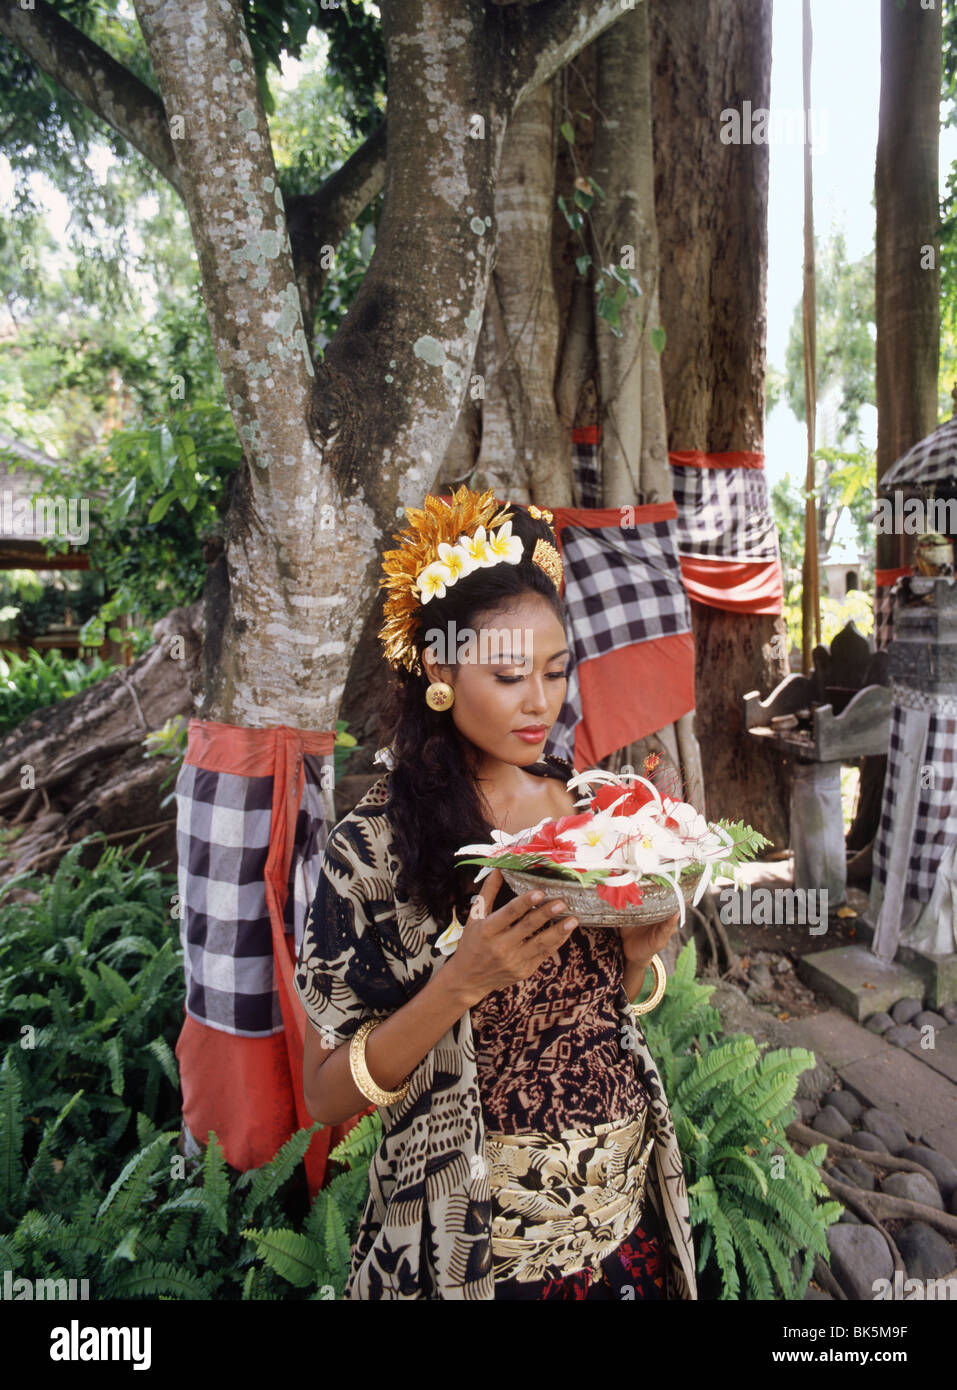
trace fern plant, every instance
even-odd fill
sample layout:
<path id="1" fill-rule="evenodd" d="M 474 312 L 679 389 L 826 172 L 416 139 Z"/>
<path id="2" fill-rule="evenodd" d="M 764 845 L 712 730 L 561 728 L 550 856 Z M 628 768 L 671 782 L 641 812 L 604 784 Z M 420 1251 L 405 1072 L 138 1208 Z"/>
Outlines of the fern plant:
<path id="1" fill-rule="evenodd" d="M 95 1150 L 87 1144 L 63 1145 L 61 1125 L 79 1092 L 47 1127 L 36 1155 L 28 1162 L 23 1155 L 24 1114 L 19 1070 L 9 1051 L 0 1068 L 0 1175 L 6 1216 L 16 1207 L 16 1222 L 0 1219 L 0 1262 L 17 1277 L 86 1280 L 95 1299 L 226 1299 L 339 1298 L 344 1290 L 352 1246 L 368 1191 L 367 1158 L 378 1139 L 377 1124 L 359 1123 L 360 1134 L 330 1155 L 344 1167 L 318 1195 L 298 1231 L 288 1225 L 289 1184 L 320 1124 L 297 1131 L 267 1164 L 239 1175 L 227 1167 L 217 1136 L 211 1134 L 202 1160 L 189 1163 L 173 1151 L 175 1133 L 156 1131 L 143 1113 L 135 1119 L 139 1145 L 104 1194 L 99 1188 Z M 78 1195 L 76 1173 L 86 1180 Z"/>
<path id="2" fill-rule="evenodd" d="M 255 1243 L 258 1255 L 282 1278 L 298 1288 L 309 1290 L 308 1297 L 314 1299 L 341 1298 L 347 1281 L 353 1245 L 362 1213 L 368 1198 L 368 1164 L 381 1138 L 381 1117 L 376 1112 L 363 1117 L 328 1157 L 344 1167 L 316 1195 L 300 1234 L 287 1227 L 268 1231 L 247 1227 L 241 1234 Z M 257 1270 L 250 1270 L 243 1296 L 255 1297 Z"/>
<path id="3" fill-rule="evenodd" d="M 172 1047 L 182 1023 L 183 973 L 177 921 L 170 915 L 176 878 L 134 861 L 129 852 L 108 845 L 93 868 L 84 866 L 83 858 L 101 835 L 87 837 L 67 851 L 52 878 L 28 873 L 12 877 L 0 892 L 0 1035 L 7 1044 L 30 1118 L 24 1141 L 28 1158 L 34 1157 L 46 1121 L 59 1116 L 64 1139 L 81 1140 L 95 1147 L 103 1174 L 111 1182 L 135 1140 L 135 1110 L 140 1110 L 157 1128 L 179 1117 L 179 1076 Z M 34 900 L 14 903 L 5 899 L 12 886 L 31 888 Z"/>
<path id="4" fill-rule="evenodd" d="M 794 1153 L 784 1131 L 795 1118 L 794 1098 L 800 1073 L 815 1065 L 813 1053 L 799 1047 L 762 1053 L 754 1039 L 745 1033 L 723 1038 L 720 1013 L 708 1003 L 715 987 L 695 980 L 696 952 L 690 940 L 679 955 L 666 993 L 654 1016 L 644 1019 L 644 1031 L 668 1097 L 684 1165 L 703 1296 L 712 1288 L 720 1299 L 803 1299 L 817 1253 L 829 1261 L 826 1230 L 843 1212 L 842 1204 L 829 1199 L 819 1169 L 827 1147 L 819 1144 L 803 1156 Z M 791 1265 L 796 1255 L 801 1259 L 800 1272 L 796 1276 Z"/>

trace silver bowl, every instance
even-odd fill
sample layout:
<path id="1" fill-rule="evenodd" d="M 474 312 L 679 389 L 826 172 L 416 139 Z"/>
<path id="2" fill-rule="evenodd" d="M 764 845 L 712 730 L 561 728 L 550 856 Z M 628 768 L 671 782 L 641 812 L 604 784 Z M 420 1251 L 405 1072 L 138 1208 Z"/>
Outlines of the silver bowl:
<path id="1" fill-rule="evenodd" d="M 500 872 L 504 880 L 516 895 L 535 889 L 543 890 L 549 898 L 559 898 L 566 903 L 570 915 L 574 915 L 582 925 L 597 927 L 622 927 L 643 926 L 669 917 L 679 910 L 678 900 L 672 887 L 657 884 L 641 885 L 642 902 L 618 910 L 599 896 L 595 885 L 583 886 L 573 880 L 502 868 Z M 678 881 L 686 904 L 690 903 L 704 870 L 700 867 L 684 873 Z"/>

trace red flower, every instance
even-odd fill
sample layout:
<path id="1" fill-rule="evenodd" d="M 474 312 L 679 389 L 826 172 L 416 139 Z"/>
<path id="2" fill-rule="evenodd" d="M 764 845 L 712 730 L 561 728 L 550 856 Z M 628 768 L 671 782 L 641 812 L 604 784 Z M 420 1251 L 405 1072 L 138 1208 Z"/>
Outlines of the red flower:
<path id="1" fill-rule="evenodd" d="M 597 895 L 608 902 L 615 908 L 620 910 L 625 908 L 629 904 L 641 904 L 643 897 L 642 891 L 637 884 L 631 883 L 621 886 L 615 886 L 613 881 L 602 883 L 596 883 Z"/>
<path id="2" fill-rule="evenodd" d="M 655 799 L 651 790 L 640 783 L 631 788 L 611 813 L 615 816 L 635 814 L 642 806 Z M 594 813 L 605 809 L 618 798 L 622 797 L 624 789 L 618 786 L 608 785 L 600 789 L 593 797 L 591 803 L 591 809 Z"/>
<path id="3" fill-rule="evenodd" d="M 513 845 L 509 847 L 512 852 L 544 853 L 557 863 L 566 862 L 575 858 L 576 847 L 561 840 L 559 836 L 559 828 L 563 822 L 549 821 L 537 831 L 531 839 Z M 564 817 L 562 821 L 589 819 L 585 817 Z"/>

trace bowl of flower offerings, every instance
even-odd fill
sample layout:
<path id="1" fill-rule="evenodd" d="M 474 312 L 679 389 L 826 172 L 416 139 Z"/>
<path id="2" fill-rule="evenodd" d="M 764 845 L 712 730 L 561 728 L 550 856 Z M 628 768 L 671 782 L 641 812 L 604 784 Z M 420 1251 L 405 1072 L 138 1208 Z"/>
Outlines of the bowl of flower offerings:
<path id="1" fill-rule="evenodd" d="M 740 822 L 709 822 L 691 805 L 662 793 L 650 780 L 630 772 L 613 773 L 600 768 L 574 775 L 566 784 L 569 791 L 598 787 L 576 802 L 580 812 L 547 820 L 511 836 L 493 829 L 493 843 L 464 845 L 456 853 L 473 855 L 459 863 L 480 866 L 476 882 L 496 868 L 516 895 L 537 888 L 566 902 L 568 909 L 584 926 L 607 927 L 641 926 L 668 918 L 676 912 L 683 926 L 688 906 L 697 905 L 715 875 L 736 877 L 736 865 L 769 843 L 763 835 Z M 645 764 L 656 765 L 654 754 Z"/>

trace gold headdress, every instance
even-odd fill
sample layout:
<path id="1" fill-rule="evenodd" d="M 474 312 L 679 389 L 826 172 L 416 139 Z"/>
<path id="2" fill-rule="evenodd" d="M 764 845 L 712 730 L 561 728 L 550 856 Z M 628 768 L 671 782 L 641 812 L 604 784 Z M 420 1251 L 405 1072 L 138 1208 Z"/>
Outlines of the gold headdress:
<path id="1" fill-rule="evenodd" d="M 510 535 L 512 514 L 506 505 L 497 511 L 493 488 L 479 494 L 463 485 L 453 494 L 451 502 L 427 495 L 423 509 L 404 508 L 410 527 L 393 537 L 402 547 L 384 552 L 383 572 L 378 586 L 391 590 L 384 606 L 386 620 L 378 633 L 387 662 L 395 670 L 401 665 L 414 674 L 420 674 L 421 666 L 412 637 L 418 611 L 434 596 L 443 597 L 448 587 L 473 570 L 502 562 L 519 563 L 524 547 L 520 537 Z M 555 546 L 541 538 L 537 540 L 531 558 L 560 587 L 562 579 L 562 562 Z M 552 523 L 552 514 L 531 505 L 529 513 Z"/>

